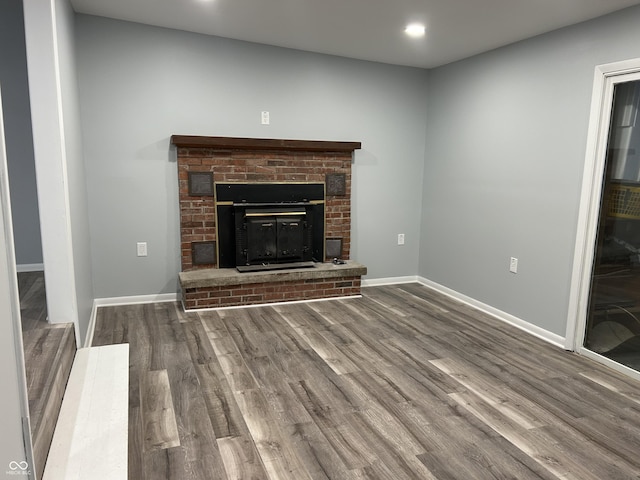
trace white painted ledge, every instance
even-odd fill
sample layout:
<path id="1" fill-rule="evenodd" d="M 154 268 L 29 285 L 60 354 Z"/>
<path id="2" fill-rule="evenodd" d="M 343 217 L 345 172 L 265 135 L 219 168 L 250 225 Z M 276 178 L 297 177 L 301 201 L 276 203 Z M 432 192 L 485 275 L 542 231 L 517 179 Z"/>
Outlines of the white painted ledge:
<path id="1" fill-rule="evenodd" d="M 57 423 L 51 447 L 43 476 L 43 480 L 85 480 L 89 479 L 112 480 L 126 480 L 128 473 L 128 410 L 129 344 L 105 346 L 79 349 L 76 354 Z"/>

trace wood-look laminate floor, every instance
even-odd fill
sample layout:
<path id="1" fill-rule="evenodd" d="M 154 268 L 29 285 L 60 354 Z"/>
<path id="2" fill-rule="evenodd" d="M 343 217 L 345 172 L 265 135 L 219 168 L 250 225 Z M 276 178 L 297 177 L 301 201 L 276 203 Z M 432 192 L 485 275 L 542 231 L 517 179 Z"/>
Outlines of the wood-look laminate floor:
<path id="1" fill-rule="evenodd" d="M 130 342 L 129 479 L 184 480 L 431 479 L 550 479 L 603 480 L 640 478 L 640 384 L 598 364 L 554 347 L 417 284 L 363 288 L 363 298 L 184 314 L 175 303 L 99 308 L 94 345 Z"/>
<path id="2" fill-rule="evenodd" d="M 46 293 L 44 279 L 44 272 L 37 271 L 35 272 L 21 272 L 17 274 L 22 326 L 22 332 L 48 327 L 47 318 Z"/>
<path id="3" fill-rule="evenodd" d="M 43 272 L 22 272 L 17 275 L 20 303 L 25 364 L 32 438 L 36 473 L 41 478 L 50 446 L 76 349 L 74 328 L 72 324 L 48 324 L 47 317 L 46 296 Z"/>

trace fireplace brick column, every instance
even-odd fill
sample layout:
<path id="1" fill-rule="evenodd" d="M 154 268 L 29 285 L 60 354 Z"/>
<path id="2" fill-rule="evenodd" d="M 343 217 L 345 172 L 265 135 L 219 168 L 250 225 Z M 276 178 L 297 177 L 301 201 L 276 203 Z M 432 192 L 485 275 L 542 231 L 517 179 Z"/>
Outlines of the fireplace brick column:
<path id="1" fill-rule="evenodd" d="M 341 259 L 349 259 L 351 243 L 351 166 L 354 149 L 360 149 L 360 142 L 337 142 L 213 137 L 179 136 L 175 135 L 170 139 L 177 149 L 180 213 L 181 257 L 182 271 L 204 268 L 217 268 L 216 263 L 193 264 L 193 244 L 201 242 L 216 242 L 215 204 L 213 194 L 213 182 L 264 182 L 277 183 L 296 182 L 323 183 L 330 179 L 325 200 L 325 213 L 326 217 L 325 234 L 326 238 L 342 239 Z M 199 180 L 210 178 L 211 190 L 189 188 L 189 175 L 200 174 Z"/>
<path id="2" fill-rule="evenodd" d="M 366 267 L 350 260 L 351 244 L 351 167 L 354 149 L 360 149 L 361 143 L 213 137 L 181 136 L 173 135 L 170 142 L 177 147 L 180 213 L 181 259 L 182 270 L 179 274 L 183 305 L 186 310 L 360 295 L 361 277 L 367 273 Z M 214 196 L 215 183 L 325 183 L 325 237 L 327 241 L 327 256 L 340 256 L 347 263 L 338 265 L 326 262 L 317 264 L 312 268 L 249 273 L 238 273 L 235 268 L 218 268 L 216 244 L 216 208 Z M 201 250 L 208 254 L 209 263 L 197 255 Z"/>

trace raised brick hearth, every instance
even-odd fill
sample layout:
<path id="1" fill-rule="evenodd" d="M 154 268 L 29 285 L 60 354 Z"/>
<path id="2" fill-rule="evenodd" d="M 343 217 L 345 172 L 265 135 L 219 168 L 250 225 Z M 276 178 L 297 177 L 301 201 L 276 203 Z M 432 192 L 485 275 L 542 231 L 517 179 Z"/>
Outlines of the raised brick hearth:
<path id="1" fill-rule="evenodd" d="M 183 303 L 186 310 L 195 309 L 315 299 L 342 297 L 359 295 L 361 291 L 361 276 L 366 274 L 366 267 L 351 261 L 343 265 L 334 265 L 330 263 L 323 263 L 312 269 L 297 269 L 262 272 L 240 273 L 232 269 L 195 270 L 180 273 L 180 279 L 183 290 Z"/>
<path id="2" fill-rule="evenodd" d="M 361 148 L 358 142 L 338 142 L 186 136 L 173 135 L 171 141 L 177 148 L 180 214 L 181 258 L 182 271 L 180 277 L 184 305 L 187 309 L 216 307 L 347 296 L 360 294 L 360 277 L 366 273 L 366 267 L 349 260 L 351 248 L 351 166 L 354 150 Z M 219 268 L 219 238 L 216 211 L 215 185 L 222 183 L 321 183 L 325 185 L 324 211 L 325 215 L 324 235 L 327 240 L 324 263 L 317 263 L 314 268 L 252 273 L 238 273 L 235 268 Z M 334 256 L 347 261 L 346 266 L 327 263 Z"/>

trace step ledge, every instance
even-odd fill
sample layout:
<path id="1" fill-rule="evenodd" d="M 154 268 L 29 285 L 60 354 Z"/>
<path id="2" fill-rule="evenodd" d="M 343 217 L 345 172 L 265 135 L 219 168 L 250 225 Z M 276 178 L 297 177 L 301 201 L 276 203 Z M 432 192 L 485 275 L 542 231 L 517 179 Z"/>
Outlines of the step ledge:
<path id="1" fill-rule="evenodd" d="M 200 288 L 235 285 L 243 285 L 257 283 L 267 283 L 285 281 L 293 281 L 334 278 L 353 276 L 363 276 L 367 274 L 367 268 L 363 265 L 353 261 L 346 261 L 345 264 L 336 265 L 332 263 L 318 263 L 312 268 L 301 268 L 286 270 L 265 271 L 240 273 L 235 268 L 207 269 L 194 270 L 179 273 L 180 284 L 183 290 L 195 288 Z"/>
<path id="2" fill-rule="evenodd" d="M 128 394 L 129 372 L 129 344 L 120 344 L 79 349 L 76 354 L 56 426 L 44 473 L 43 480 L 84 480 L 92 478 L 115 480 L 126 480 L 128 473 Z"/>

